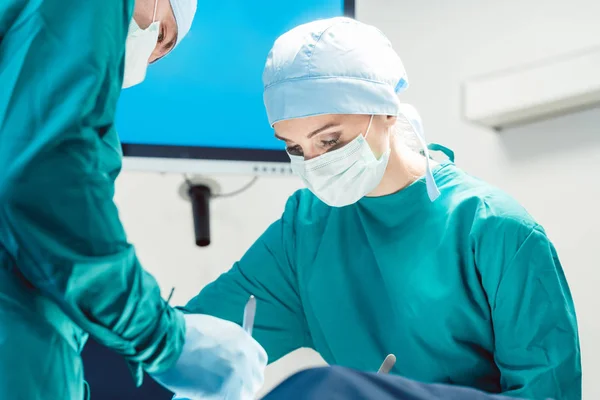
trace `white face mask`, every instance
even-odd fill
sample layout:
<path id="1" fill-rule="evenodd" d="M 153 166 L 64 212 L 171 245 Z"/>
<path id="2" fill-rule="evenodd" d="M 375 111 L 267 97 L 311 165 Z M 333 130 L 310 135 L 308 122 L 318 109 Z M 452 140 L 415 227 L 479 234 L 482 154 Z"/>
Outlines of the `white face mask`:
<path id="1" fill-rule="evenodd" d="M 307 160 L 300 156 L 290 155 L 292 170 L 301 177 L 311 192 L 328 205 L 334 207 L 342 207 L 355 203 L 372 191 L 378 186 L 385 172 L 389 159 L 391 150 L 388 142 L 388 148 L 378 160 L 366 140 L 373 120 L 372 116 L 364 137 L 361 133 L 352 141 L 340 149 L 323 154 L 315 158 Z"/>
<path id="2" fill-rule="evenodd" d="M 145 30 L 140 28 L 133 17 L 131 21 L 126 42 L 125 62 L 124 77 L 122 87 L 129 88 L 142 82 L 145 78 L 148 65 L 149 59 L 157 44 L 160 31 L 160 22 L 155 20 L 158 0 L 156 0 L 155 4 L 153 20 L 152 24 Z"/>

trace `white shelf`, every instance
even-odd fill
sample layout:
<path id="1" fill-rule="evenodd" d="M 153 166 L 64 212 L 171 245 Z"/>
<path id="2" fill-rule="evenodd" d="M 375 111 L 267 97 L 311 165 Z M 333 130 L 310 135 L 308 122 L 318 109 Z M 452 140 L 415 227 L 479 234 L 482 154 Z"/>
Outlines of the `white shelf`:
<path id="1" fill-rule="evenodd" d="M 464 117 L 469 121 L 495 129 L 500 129 L 529 122 L 543 120 L 600 104 L 600 47 L 598 47 L 545 61 L 467 80 L 462 87 Z"/>

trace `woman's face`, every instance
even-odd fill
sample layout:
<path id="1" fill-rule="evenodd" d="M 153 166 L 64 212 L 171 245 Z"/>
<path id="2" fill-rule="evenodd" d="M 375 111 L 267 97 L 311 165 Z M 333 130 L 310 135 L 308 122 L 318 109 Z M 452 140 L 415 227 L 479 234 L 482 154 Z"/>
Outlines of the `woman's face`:
<path id="1" fill-rule="evenodd" d="M 331 114 L 281 121 L 274 124 L 275 136 L 286 143 L 287 150 L 291 155 L 302 156 L 307 161 L 323 154 L 340 148 L 352 141 L 360 134 L 365 134 L 369 124 L 370 115 L 347 115 Z M 376 157 L 380 156 L 386 151 L 389 138 L 388 132 L 396 121 L 396 117 L 386 116 L 375 116 L 369 129 L 367 141 Z"/>
<path id="2" fill-rule="evenodd" d="M 176 20 L 171 6 L 169 0 L 147 0 L 141 1 L 139 0 L 135 2 L 134 14 L 134 18 L 138 25 L 143 29 L 148 28 L 153 21 L 154 11 L 154 7 L 156 4 L 156 21 L 160 21 L 160 28 L 157 44 L 148 61 L 152 63 L 165 56 L 174 48 L 177 38 L 178 33 Z"/>

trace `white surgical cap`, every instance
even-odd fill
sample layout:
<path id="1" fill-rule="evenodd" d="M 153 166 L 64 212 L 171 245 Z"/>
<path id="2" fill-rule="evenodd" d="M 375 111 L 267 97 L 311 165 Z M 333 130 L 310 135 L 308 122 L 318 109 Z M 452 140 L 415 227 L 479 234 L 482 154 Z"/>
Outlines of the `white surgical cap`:
<path id="1" fill-rule="evenodd" d="M 393 115 L 405 119 L 413 127 L 429 161 L 427 146 L 424 138 L 420 116 L 414 107 L 401 103 L 397 95 L 408 87 L 406 72 L 400 58 L 385 35 L 374 27 L 343 16 L 313 22 L 298 26 L 279 37 L 275 42 L 268 56 L 263 74 L 264 91 L 263 95 L 269 122 L 273 126 L 277 121 L 327 114 Z M 428 194 L 432 201 L 440 196 L 428 162 L 426 178 Z"/>
<path id="2" fill-rule="evenodd" d="M 178 34 L 176 44 L 176 47 L 186 35 L 190 31 L 197 7 L 197 0 L 170 0 L 170 2 L 175 18 L 177 24 Z"/>

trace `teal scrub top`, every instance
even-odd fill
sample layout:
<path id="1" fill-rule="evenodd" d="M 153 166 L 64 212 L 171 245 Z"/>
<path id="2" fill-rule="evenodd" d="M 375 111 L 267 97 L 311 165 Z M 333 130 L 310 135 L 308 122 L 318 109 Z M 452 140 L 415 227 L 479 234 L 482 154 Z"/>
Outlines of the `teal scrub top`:
<path id="1" fill-rule="evenodd" d="M 128 243 L 113 200 L 115 179 L 121 167 L 122 154 L 114 124 L 116 107 L 122 84 L 126 35 L 133 11 L 134 0 L 1 0 L 0 5 L 0 269 L 9 271 L 57 305 L 67 317 L 56 323 L 57 313 L 47 315 L 46 320 L 64 332 L 75 330 L 71 325 L 79 327 L 103 344 L 123 355 L 132 365 L 140 383 L 142 369 L 152 373 L 162 372 L 177 360 L 184 342 L 185 328 L 182 313 L 166 306 L 155 279 L 142 268 L 132 246 Z M 19 302 L 6 291 L 0 291 L 0 310 Z M 46 312 L 21 305 L 23 315 Z M 28 356 L 38 357 L 32 348 Z"/>
<path id="2" fill-rule="evenodd" d="M 289 199 L 282 217 L 269 228 L 233 268 L 201 291 L 184 309 L 189 312 L 207 313 L 240 323 L 242 316 L 240 312 L 250 293 L 258 298 L 254 336 L 266 348 L 271 362 L 298 348 L 309 347 L 319 352 L 328 363 L 375 372 L 388 354 L 393 353 L 398 358 L 392 372 L 418 381 L 457 384 L 510 396 L 539 399 L 552 398 L 564 400 L 581 399 L 581 372 L 578 333 L 573 301 L 555 249 L 542 228 L 509 196 L 448 163 L 437 166 L 434 175 L 442 195 L 434 202 L 429 202 L 424 178 L 394 194 L 382 197 L 367 197 L 350 206 L 339 208 L 328 207 L 307 190 L 298 191 Z"/>

